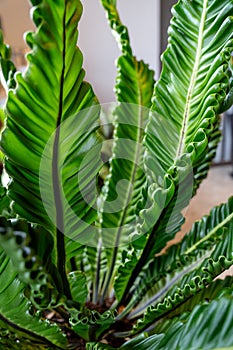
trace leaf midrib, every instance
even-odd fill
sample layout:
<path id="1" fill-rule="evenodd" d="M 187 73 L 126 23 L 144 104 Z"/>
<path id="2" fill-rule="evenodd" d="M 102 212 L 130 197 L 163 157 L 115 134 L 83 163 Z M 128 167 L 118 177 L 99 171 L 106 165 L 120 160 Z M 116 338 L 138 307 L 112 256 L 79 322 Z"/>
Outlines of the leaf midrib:
<path id="1" fill-rule="evenodd" d="M 65 71 L 66 67 L 65 63 L 66 59 L 66 9 L 66 3 L 65 6 L 63 20 L 63 45 L 62 60 L 63 64 L 61 72 L 60 83 L 60 90 L 58 112 L 55 135 L 54 143 L 53 148 L 52 169 L 53 191 L 56 213 L 56 237 L 57 259 L 57 268 L 60 273 L 63 283 L 63 292 L 70 300 L 72 298 L 66 274 L 66 259 L 65 244 L 64 233 L 65 229 L 64 224 L 64 212 L 61 193 L 61 181 L 59 169 L 59 150 L 61 126 L 62 121 L 63 109 L 64 82 L 65 78 Z"/>
<path id="2" fill-rule="evenodd" d="M 187 132 L 188 126 L 189 117 L 191 108 L 191 103 L 197 77 L 198 73 L 198 68 L 200 63 L 203 41 L 203 36 L 205 25 L 205 21 L 207 12 L 207 8 L 208 0 L 204 0 L 203 7 L 203 11 L 201 19 L 198 37 L 198 43 L 195 61 L 191 78 L 189 87 L 188 89 L 186 102 L 184 111 L 183 120 L 180 136 L 179 142 L 176 155 L 176 159 L 178 159 L 182 154 L 184 150 L 185 144 L 185 140 Z"/>

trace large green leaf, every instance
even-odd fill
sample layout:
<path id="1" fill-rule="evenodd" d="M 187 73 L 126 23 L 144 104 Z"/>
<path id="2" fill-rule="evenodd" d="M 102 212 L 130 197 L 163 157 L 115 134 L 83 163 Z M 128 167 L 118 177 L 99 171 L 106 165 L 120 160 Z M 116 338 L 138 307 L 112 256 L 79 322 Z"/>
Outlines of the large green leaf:
<path id="1" fill-rule="evenodd" d="M 202 289 L 196 294 L 191 298 L 187 300 L 178 307 L 173 310 L 172 312 L 167 315 L 153 326 L 152 326 L 154 334 L 156 328 L 156 333 L 163 331 L 165 331 L 166 327 L 170 324 L 170 319 L 174 319 L 178 316 L 180 317 L 183 313 L 190 312 L 194 309 L 196 305 L 210 302 L 214 300 L 219 298 L 224 290 L 231 292 L 233 283 L 233 276 L 226 276 L 223 280 L 221 275 L 220 277 L 216 279 L 206 287 Z"/>
<path id="2" fill-rule="evenodd" d="M 146 143 L 148 148 L 147 163 L 148 171 L 151 170 L 151 175 L 158 184 L 158 177 L 166 174 L 170 168 L 176 166 L 177 162 L 181 159 L 192 169 L 194 178 L 194 190 L 197 185 L 198 169 L 203 168 L 205 163 L 211 161 L 207 155 L 210 150 L 213 157 L 212 147 L 216 137 L 215 130 L 218 125 L 218 112 L 230 88 L 230 84 L 228 72 L 229 63 L 233 45 L 232 23 L 233 1 L 225 3 L 212 0 L 189 2 L 181 0 L 173 9 L 173 17 L 169 31 L 169 45 L 162 58 L 163 68 L 160 79 L 156 85 L 153 102 L 152 110 L 159 114 L 158 118 L 153 118 L 153 113 L 147 128 Z M 170 134 L 172 141 L 168 144 L 167 140 Z M 159 245 L 159 231 L 156 236 Z M 155 251 L 151 250 L 151 256 Z M 158 162 L 160 167 L 158 172 Z"/>
<path id="3" fill-rule="evenodd" d="M 230 198 L 228 203 L 213 208 L 209 215 L 194 224 L 190 232 L 186 234 L 180 243 L 173 245 L 167 250 L 165 254 L 154 257 L 142 270 L 134 284 L 131 288 L 129 295 L 130 302 L 125 311 L 136 307 L 135 314 L 137 314 L 137 309 L 136 305 L 142 300 L 141 304 L 139 307 L 141 314 L 147 305 L 153 305 L 154 302 L 159 300 L 170 291 L 179 285 L 186 275 L 185 283 L 188 283 L 187 276 L 193 279 L 196 275 L 203 276 L 202 270 L 208 262 L 210 258 L 218 259 L 218 256 L 224 256 L 230 261 L 232 258 L 231 248 L 232 250 L 232 230 L 231 225 L 233 218 L 233 198 Z M 224 244 L 219 243 L 219 241 L 224 241 Z"/>
<path id="4" fill-rule="evenodd" d="M 90 85 L 83 81 L 85 73 L 82 68 L 82 54 L 76 45 L 78 36 L 77 27 L 82 11 L 80 0 L 59 0 L 55 2 L 51 0 L 41 0 L 35 2 L 33 18 L 38 30 L 34 33 L 29 33 L 26 38 L 28 44 L 32 50 L 27 56 L 28 66 L 25 73 L 16 75 L 17 85 L 16 89 L 9 91 L 7 103 L 7 126 L 3 134 L 1 145 L 7 157 L 6 162 L 6 168 L 13 180 L 9 188 L 9 194 L 13 201 L 14 210 L 22 217 L 45 226 L 55 233 L 55 242 L 57 246 L 57 264 L 69 297 L 70 295 L 68 285 L 65 281 L 65 235 L 69 244 L 69 253 L 72 257 L 72 250 L 77 248 L 78 243 L 83 244 L 91 239 L 93 233 L 92 224 L 96 217 L 96 211 L 91 207 L 95 202 L 95 192 L 93 186 L 100 163 L 98 140 L 95 130 L 98 126 L 99 110 L 98 102 Z M 71 239 L 76 240 L 73 246 Z"/>
<path id="5" fill-rule="evenodd" d="M 196 350 L 203 349 L 208 350 L 232 349 L 233 347 L 232 329 L 233 315 L 233 308 L 232 291 L 226 290 L 222 294 L 218 299 L 213 301 L 209 304 L 197 305 L 190 314 L 184 314 L 179 318 L 171 322 L 170 327 L 167 327 L 166 332 L 146 337 L 146 333 L 143 340 L 141 336 L 125 344 L 121 349 L 143 349 L 150 350 L 159 349 L 167 350 L 173 348 L 183 350 Z"/>
<path id="6" fill-rule="evenodd" d="M 124 299 L 132 284 L 137 277 L 142 267 L 172 239 L 183 223 L 181 211 L 188 203 L 202 179 L 206 176 L 209 164 L 215 153 L 219 136 L 218 126 L 219 122 L 219 113 L 231 89 L 231 70 L 229 70 L 231 53 L 233 49 L 233 33 L 232 29 L 233 1 L 223 2 L 216 0 L 203 0 L 192 1 L 180 0 L 173 10 L 173 17 L 169 31 L 168 47 L 162 58 L 163 66 L 161 76 L 155 87 L 151 116 L 146 129 L 145 145 L 147 149 L 145 156 L 145 162 L 148 179 L 151 184 L 148 192 L 151 199 L 151 204 L 149 208 L 141 211 L 141 223 L 137 228 L 140 234 L 150 232 L 146 245 L 142 245 L 143 251 L 137 263 L 124 279 L 127 286 L 122 298 Z"/>
<path id="7" fill-rule="evenodd" d="M 165 190 L 153 185 L 149 187 L 149 196 L 154 199 L 150 208 L 143 210 L 144 214 L 146 211 L 146 218 L 143 222 L 142 226 L 139 224 L 135 233 L 136 240 L 133 243 L 134 247 L 139 251 L 128 251 L 120 267 L 119 268 L 115 283 L 115 287 L 117 294 L 118 301 L 121 302 L 124 298 L 124 306 L 128 302 L 126 299 L 129 291 L 134 283 L 143 267 L 152 259 L 155 254 L 159 253 L 166 244 L 166 243 L 179 229 L 184 220 L 181 213 L 184 203 L 187 203 L 190 198 L 190 187 L 192 184 L 192 178 L 190 172 L 190 168 L 186 165 L 181 164 L 171 171 L 165 178 L 164 182 Z M 156 223 L 151 231 L 151 223 L 155 221 Z M 150 236 L 145 234 L 151 232 Z M 177 185 L 180 182 L 180 186 Z"/>
<path id="8" fill-rule="evenodd" d="M 24 295 L 25 286 L 18 278 L 14 268 L 10 260 L 1 249 L 0 256 L 0 276 L 1 280 L 0 295 L 0 319 L 3 323 L 1 323 L 1 329 L 4 323 L 6 329 L 10 326 L 10 330 L 16 334 L 16 338 L 21 339 L 21 337 L 31 340 L 34 347 L 41 344 L 52 349 L 65 349 L 67 344 L 66 339 L 59 328 L 56 324 L 51 324 L 48 320 L 44 321 L 39 317 L 39 314 L 35 314 L 31 304 Z M 4 344 L 4 336 L 1 334 L 2 344 Z M 5 336 L 7 339 L 8 335 L 6 332 Z M 10 345 L 8 341 L 6 345 Z M 1 345 L 1 338 L 0 343 Z"/>
<path id="9" fill-rule="evenodd" d="M 36 33 L 27 35 L 27 42 L 33 50 L 27 57 L 29 65 L 25 73 L 16 75 L 18 86 L 15 91 L 10 91 L 6 107 L 8 115 L 7 127 L 3 135 L 2 146 L 8 158 L 6 166 L 14 181 L 10 188 L 10 193 L 15 202 L 15 208 L 23 217 L 27 217 L 30 221 L 43 223 L 47 226 L 51 227 L 50 219 L 44 209 L 40 194 L 39 178 L 40 164 L 45 147 L 50 141 L 51 145 L 51 165 L 48 160 L 52 173 L 57 172 L 58 181 L 63 177 L 62 184 L 68 183 L 63 189 L 68 196 L 68 200 L 73 209 L 74 194 L 72 188 L 76 183 L 73 178 L 75 174 L 70 171 L 73 164 L 74 172 L 78 170 L 82 157 L 84 140 L 89 141 L 86 147 L 86 151 L 90 150 L 91 145 L 96 143 L 93 127 L 88 134 L 87 129 L 98 120 L 98 107 L 81 114 L 76 114 L 82 109 L 95 105 L 97 101 L 90 86 L 83 81 L 84 73 L 82 66 L 82 55 L 76 44 L 78 34 L 76 27 L 82 12 L 80 1 L 60 1 L 56 3 L 42 0 L 34 10 L 33 18 L 38 28 Z M 69 140 L 62 140 L 61 136 L 66 136 L 67 123 L 61 124 L 70 118 L 72 119 L 69 123 L 73 125 Z M 59 183 L 53 184 L 55 194 L 53 202 L 59 207 Z M 63 159 L 59 159 L 61 150 L 68 152 Z M 56 182 L 56 174 L 51 174 L 48 180 L 53 176 Z M 19 178 L 24 178 L 24 182 L 19 182 Z M 24 206 L 20 204 L 24 196 Z M 76 188 L 75 196 L 79 199 Z M 50 156 L 49 152 L 43 156 Z M 56 169 L 62 165 L 63 169 Z M 66 193 L 68 186 L 70 193 Z M 44 203 L 47 208 L 50 204 Z M 61 160 L 66 164 L 60 164 Z M 51 189 L 48 195 L 53 193 Z M 58 164 L 54 163 L 57 159 Z"/>
<path id="10" fill-rule="evenodd" d="M 180 243 L 171 247 L 165 255 L 155 258 L 143 272 L 139 277 L 139 281 L 137 287 L 132 289 L 132 298 L 130 302 L 132 308 L 144 293 L 149 290 L 150 291 L 138 310 L 136 309 L 130 316 L 134 317 L 142 312 L 148 307 L 143 317 L 134 328 L 137 332 L 146 328 L 157 320 L 165 316 L 167 317 L 176 309 L 187 301 L 192 303 L 191 298 L 196 295 L 199 291 L 207 286 L 221 273 L 232 265 L 233 261 L 232 250 L 233 252 L 233 201 L 232 197 L 227 204 L 215 208 L 211 211 L 210 215 L 205 217 L 199 222 L 195 223 L 189 234 L 186 235 Z"/>
<path id="11" fill-rule="evenodd" d="M 205 138 L 211 139 L 214 121 L 221 105 L 229 89 L 228 67 L 232 50 L 232 25 L 233 1 L 225 3 L 214 0 L 195 1 L 190 3 L 182 0 L 173 8 L 173 17 L 169 31 L 169 42 L 168 47 L 162 58 L 163 68 L 160 79 L 156 86 L 152 109 L 160 114 L 162 119 L 166 119 L 170 124 L 174 133 L 172 145 L 162 151 L 158 146 L 158 142 L 149 143 L 150 138 L 155 136 L 155 140 L 161 141 L 164 135 L 159 135 L 159 140 L 155 128 L 157 120 L 152 117 L 148 126 L 148 147 L 160 161 L 165 173 L 169 167 L 173 165 L 175 160 L 182 156 L 185 152 L 192 153 L 195 147 L 196 155 L 192 158 L 194 167 L 204 150 L 200 143 L 206 143 Z"/>
<path id="12" fill-rule="evenodd" d="M 145 181 L 145 175 L 143 169 L 143 158 L 144 150 L 142 143 L 144 132 L 148 118 L 148 109 L 151 105 L 151 100 L 154 84 L 154 72 L 142 61 L 138 61 L 133 55 L 127 29 L 121 22 L 116 6 L 116 1 L 108 0 L 103 0 L 102 3 L 107 13 L 110 25 L 122 51 L 122 54 L 117 62 L 117 67 L 118 71 L 115 90 L 119 104 L 114 111 L 114 141 L 110 163 L 110 168 L 108 177 L 104 185 L 102 203 L 100 210 L 100 233 L 102 245 L 105 249 L 108 265 L 106 276 L 103 287 L 102 298 L 106 295 L 107 291 L 112 288 L 111 283 L 116 271 L 117 262 L 121 259 L 122 247 L 131 241 L 130 235 L 133 227 L 136 223 L 138 201 L 142 198 L 142 192 Z"/>

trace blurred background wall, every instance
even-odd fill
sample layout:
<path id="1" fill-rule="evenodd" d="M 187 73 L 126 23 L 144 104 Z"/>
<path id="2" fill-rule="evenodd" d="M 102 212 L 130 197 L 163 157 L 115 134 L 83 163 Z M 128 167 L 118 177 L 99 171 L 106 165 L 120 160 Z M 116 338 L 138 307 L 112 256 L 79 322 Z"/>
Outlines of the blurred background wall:
<path id="1" fill-rule="evenodd" d="M 79 45 L 84 55 L 84 67 L 87 73 L 86 79 L 91 82 L 97 95 L 101 102 L 109 102 L 114 101 L 114 94 L 113 90 L 116 74 L 115 61 L 120 53 L 114 38 L 113 38 L 106 19 L 105 14 L 99 0 L 83 0 L 84 9 L 79 28 L 80 30 Z M 122 20 L 129 28 L 134 53 L 138 58 L 143 59 L 155 70 L 155 77 L 159 77 L 161 44 L 160 36 L 161 32 L 160 22 L 161 12 L 160 0 L 118 0 L 119 9 Z M 23 61 L 19 54 L 26 50 L 26 46 L 23 37 L 23 33 L 34 28 L 33 24 L 29 17 L 30 6 L 28 0 L 0 0 L 0 10 L 1 24 L 4 32 L 5 40 L 12 46 L 15 56 L 18 65 L 22 65 Z"/>
<path id="2" fill-rule="evenodd" d="M 11 45 L 15 50 L 19 50 L 25 48 L 25 44 L 22 36 L 24 32 L 33 28 L 32 23 L 28 15 L 30 7 L 28 0 L 0 0 L 0 11 L 1 23 L 4 33 L 5 41 Z"/>

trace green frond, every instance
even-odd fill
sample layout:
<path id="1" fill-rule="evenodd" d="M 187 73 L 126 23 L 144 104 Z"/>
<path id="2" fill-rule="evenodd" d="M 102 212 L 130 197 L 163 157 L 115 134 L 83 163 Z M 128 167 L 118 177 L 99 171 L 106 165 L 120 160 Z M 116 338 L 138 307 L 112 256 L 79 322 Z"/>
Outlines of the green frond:
<path id="1" fill-rule="evenodd" d="M 227 349 L 233 348 L 232 331 L 233 312 L 232 293 L 228 289 L 222 293 L 221 297 L 209 303 L 204 303 L 201 305 L 196 305 L 192 312 L 184 314 L 181 317 L 171 321 L 167 326 L 165 331 L 160 333 L 149 336 L 145 334 L 143 340 L 141 334 L 139 338 L 133 339 L 120 348 L 125 349 L 144 349 L 148 350 L 160 349 L 167 350 L 173 348 L 184 350 L 195 350 L 204 349 L 208 350 Z"/>
<path id="2" fill-rule="evenodd" d="M 142 145 L 142 141 L 144 136 L 144 131 L 148 120 L 148 116 L 154 84 L 154 72 L 142 61 L 138 61 L 133 55 L 127 28 L 121 22 L 116 6 L 116 1 L 107 1 L 103 0 L 102 3 L 107 13 L 108 19 L 113 32 L 120 46 L 122 53 L 117 62 L 117 67 L 118 71 L 115 88 L 118 105 L 113 113 L 114 119 L 114 129 L 112 155 L 110 161 L 110 170 L 103 189 L 103 194 L 102 203 L 100 207 L 100 234 L 101 240 L 108 264 L 106 277 L 104 282 L 103 297 L 112 287 L 112 283 L 116 270 L 115 266 L 121 260 L 122 248 L 131 243 L 131 235 L 132 229 L 136 222 L 138 211 L 137 206 L 142 197 L 142 192 L 145 185 L 145 176 L 143 168 L 143 155 L 145 151 Z"/>
<path id="3" fill-rule="evenodd" d="M 66 348 L 67 342 L 65 337 L 59 328 L 56 324 L 52 324 L 47 320 L 43 320 L 38 313 L 35 314 L 33 310 L 32 305 L 24 295 L 25 284 L 19 281 L 14 267 L 10 260 L 1 249 L 0 256 L 0 276 L 1 280 L 0 295 L 0 312 L 1 328 L 10 329 L 15 335 L 17 339 L 26 338 L 34 344 L 34 349 L 37 344 L 49 347 L 52 349 L 62 349 Z M 0 340 L 0 344 L 3 344 L 8 336 L 8 331 L 4 334 L 1 334 Z"/>
<path id="4" fill-rule="evenodd" d="M 167 317 L 171 310 L 176 308 L 181 304 L 183 304 L 201 290 L 212 283 L 216 277 L 231 266 L 233 262 L 232 258 L 233 226 L 233 200 L 231 197 L 229 202 L 220 206 L 213 208 L 209 216 L 205 216 L 201 221 L 195 223 L 189 233 L 185 236 L 181 242 L 170 247 L 165 255 L 155 257 L 139 276 L 136 286 L 131 291 L 131 296 L 129 305 L 122 313 L 126 314 L 127 310 L 132 309 L 141 299 L 143 295 L 147 295 L 144 300 L 133 312 L 129 317 L 134 317 L 143 312 L 148 307 L 143 320 L 139 320 L 135 330 L 140 331 L 165 315 Z"/>
<path id="5" fill-rule="evenodd" d="M 219 112 L 231 88 L 231 71 L 229 70 L 231 54 L 233 50 L 233 33 L 232 29 L 233 1 L 224 2 L 203 0 L 192 1 L 180 0 L 173 10 L 173 17 L 169 31 L 169 40 L 168 47 L 162 58 L 162 72 L 160 78 L 155 86 L 150 118 L 146 128 L 144 144 L 147 150 L 144 157 L 148 183 L 149 205 L 140 212 L 141 221 L 137 227 L 137 233 L 139 237 L 143 234 L 147 234 L 147 240 L 141 247 L 142 253 L 133 269 L 128 274 L 128 282 L 122 298 L 124 298 L 144 265 L 170 241 L 179 230 L 184 220 L 181 214 L 182 209 L 186 207 L 201 181 L 206 175 L 210 162 L 214 155 L 219 138 Z"/>
<path id="6" fill-rule="evenodd" d="M 57 266 L 62 275 L 68 298 L 70 295 L 65 270 L 65 245 L 69 243 L 69 254 L 76 250 L 78 244 L 83 245 L 95 237 L 95 230 L 92 224 L 96 218 L 96 211 L 93 207 L 96 201 L 97 194 L 93 189 L 98 171 L 101 165 L 99 140 L 96 133 L 99 123 L 99 107 L 98 102 L 90 85 L 84 81 L 85 72 L 82 68 L 83 58 L 77 44 L 78 33 L 77 28 L 82 12 L 82 6 L 79 0 L 60 0 L 55 2 L 51 0 L 45 2 L 41 0 L 36 2 L 33 13 L 33 19 L 37 27 L 36 33 L 27 33 L 26 40 L 32 51 L 27 55 L 28 66 L 24 74 L 18 73 L 16 77 L 17 84 L 16 88 L 9 91 L 6 107 L 7 115 L 6 127 L 2 135 L 1 146 L 6 156 L 5 167 L 12 180 L 9 189 L 9 195 L 13 203 L 13 208 L 18 215 L 30 222 L 42 225 L 51 231 L 54 235 Z"/>

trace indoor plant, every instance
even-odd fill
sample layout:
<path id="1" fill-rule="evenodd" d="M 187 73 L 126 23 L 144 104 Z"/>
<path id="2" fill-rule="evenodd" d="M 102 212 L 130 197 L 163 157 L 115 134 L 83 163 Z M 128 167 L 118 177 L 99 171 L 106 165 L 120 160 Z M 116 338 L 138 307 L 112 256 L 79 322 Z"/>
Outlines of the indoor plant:
<path id="1" fill-rule="evenodd" d="M 103 167 L 103 160 L 109 151 L 106 147 L 106 123 L 100 122 L 109 117 L 100 113 L 100 105 L 90 85 L 83 80 L 82 55 L 77 46 L 77 27 L 82 11 L 80 0 L 33 0 L 34 9 L 33 16 L 38 31 L 27 34 L 26 40 L 32 51 L 27 55 L 28 67 L 24 73 L 15 75 L 15 68 L 10 59 L 10 50 L 1 37 L 1 65 L 7 91 L 7 101 L 4 115 L 6 119 L 0 146 L 5 155 L 4 166 L 10 178 L 7 188 L 1 187 L 0 254 L 1 291 L 0 302 L 1 344 L 10 349 L 52 349 L 81 348 L 94 349 L 212 349 L 233 347 L 231 328 L 233 311 L 232 292 L 232 276 L 222 281 L 214 278 L 232 265 L 233 223 L 233 199 L 212 210 L 210 214 L 197 222 L 180 243 L 173 245 L 164 252 L 164 248 L 179 230 L 184 220 L 182 212 L 206 175 L 219 139 L 219 114 L 231 106 L 232 96 L 232 75 L 231 54 L 233 47 L 233 0 L 181 0 L 173 9 L 173 17 L 169 31 L 168 47 L 162 59 L 163 68 L 159 81 L 155 84 L 153 78 L 154 74 L 146 64 L 133 56 L 126 27 L 121 23 L 116 7 L 116 0 L 102 0 L 110 25 L 116 36 L 122 51 L 119 59 L 116 87 L 117 105 L 113 112 L 113 142 L 110 159 Z"/>

